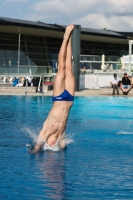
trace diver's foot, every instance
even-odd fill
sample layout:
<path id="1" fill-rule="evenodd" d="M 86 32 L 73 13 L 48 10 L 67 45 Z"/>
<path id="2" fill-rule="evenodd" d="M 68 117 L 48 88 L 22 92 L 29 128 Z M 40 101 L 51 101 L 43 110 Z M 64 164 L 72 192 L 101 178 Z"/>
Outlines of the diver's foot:
<path id="1" fill-rule="evenodd" d="M 67 39 L 68 40 L 74 28 L 74 25 L 70 24 L 72 25 L 68 25 L 66 28 L 64 35 L 64 39 Z"/>

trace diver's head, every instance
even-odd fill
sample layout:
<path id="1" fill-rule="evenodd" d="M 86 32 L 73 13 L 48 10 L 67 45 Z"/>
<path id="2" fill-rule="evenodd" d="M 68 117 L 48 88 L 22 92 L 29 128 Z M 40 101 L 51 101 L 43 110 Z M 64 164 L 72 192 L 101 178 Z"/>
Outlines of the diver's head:
<path id="1" fill-rule="evenodd" d="M 56 133 L 51 134 L 49 137 L 48 137 L 46 141 L 48 145 L 52 147 L 53 146 L 56 144 L 58 136 Z"/>

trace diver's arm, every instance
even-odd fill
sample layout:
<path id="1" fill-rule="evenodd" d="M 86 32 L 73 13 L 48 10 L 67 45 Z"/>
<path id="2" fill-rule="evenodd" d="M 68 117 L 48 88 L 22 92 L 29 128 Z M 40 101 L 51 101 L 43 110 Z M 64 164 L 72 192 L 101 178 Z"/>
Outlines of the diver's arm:
<path id="1" fill-rule="evenodd" d="M 44 120 L 46 121 L 44 122 L 42 130 L 41 130 L 37 140 L 37 143 L 34 148 L 30 153 L 32 154 L 36 153 L 42 148 L 44 144 L 47 140 L 52 133 L 53 135 L 53 129 L 49 129 L 48 126 L 49 128 L 47 121 L 48 123 L 48 120 Z"/>
<path id="2" fill-rule="evenodd" d="M 33 154 L 37 153 L 42 147 L 45 141 L 45 134 L 43 130 L 43 128 L 40 132 L 39 137 L 38 135 L 37 143 L 34 148 L 30 153 Z"/>
<path id="3" fill-rule="evenodd" d="M 37 140 L 37 143 L 33 150 L 29 153 L 34 154 L 36 153 L 40 150 L 47 139 L 48 138 L 47 125 L 46 120 L 43 125 L 43 126 L 42 130 L 41 130 Z"/>
<path id="4" fill-rule="evenodd" d="M 59 145 L 62 150 L 66 147 L 65 138 L 65 131 L 60 137 L 59 141 Z"/>

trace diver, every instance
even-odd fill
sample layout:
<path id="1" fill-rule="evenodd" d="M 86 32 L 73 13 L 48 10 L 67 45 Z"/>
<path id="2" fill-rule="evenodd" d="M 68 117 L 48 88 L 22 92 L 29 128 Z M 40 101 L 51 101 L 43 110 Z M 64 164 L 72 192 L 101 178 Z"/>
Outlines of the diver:
<path id="1" fill-rule="evenodd" d="M 33 149 L 30 153 L 34 154 L 35 153 L 42 149 L 43 145 L 46 144 L 51 147 L 58 145 L 60 149 L 64 149 L 66 145 L 65 142 L 65 131 L 69 112 L 71 107 L 72 107 L 74 99 L 75 87 L 75 79 L 72 70 L 72 50 L 71 41 L 72 33 L 74 29 L 74 25 L 70 24 L 72 25 L 67 26 L 64 35 L 63 41 L 61 46 L 60 49 L 58 57 L 58 70 L 54 83 L 53 95 L 52 102 L 53 100 L 53 105 L 51 110 L 49 113 L 47 118 L 44 123 L 37 140 L 37 143 Z"/>

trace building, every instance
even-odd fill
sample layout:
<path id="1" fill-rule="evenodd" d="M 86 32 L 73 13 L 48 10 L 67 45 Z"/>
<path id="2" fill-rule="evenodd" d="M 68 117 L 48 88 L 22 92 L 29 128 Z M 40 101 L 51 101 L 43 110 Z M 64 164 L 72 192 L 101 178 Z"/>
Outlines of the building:
<path id="1" fill-rule="evenodd" d="M 35 76 L 43 74 L 49 74 L 56 73 L 57 69 L 57 57 L 62 40 L 65 27 L 64 25 L 53 24 L 49 24 L 38 21 L 37 22 L 15 19 L 0 17 L 0 75 L 9 74 L 7 75 L 18 74 L 25 74 Z M 129 54 L 129 49 L 128 38 L 133 37 L 133 33 L 118 32 L 107 30 L 102 30 L 86 28 L 81 27 L 81 48 L 80 67 L 91 72 L 97 70 L 101 71 L 102 59 L 102 55 L 105 54 L 105 71 L 109 69 L 116 70 L 120 68 L 120 57 Z"/>

